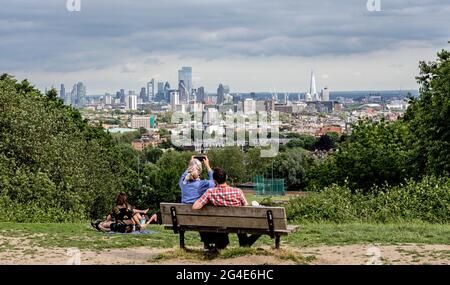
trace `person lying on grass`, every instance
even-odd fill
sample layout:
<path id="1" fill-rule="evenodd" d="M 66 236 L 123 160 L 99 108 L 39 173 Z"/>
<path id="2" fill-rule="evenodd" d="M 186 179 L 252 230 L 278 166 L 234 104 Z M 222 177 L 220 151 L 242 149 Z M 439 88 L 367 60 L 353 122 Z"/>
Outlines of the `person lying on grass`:
<path id="1" fill-rule="evenodd" d="M 137 228 L 142 230 L 149 224 L 154 221 L 157 221 L 157 214 L 152 215 L 143 225 L 140 222 L 144 215 L 148 213 L 149 209 L 144 210 L 140 210 L 135 208 L 128 203 L 128 196 L 124 193 L 119 193 L 116 199 L 116 206 L 112 210 L 105 221 L 98 221 L 92 224 L 97 230 L 102 231 L 111 231 L 128 232 L 132 232 L 133 226 Z"/>
<path id="2" fill-rule="evenodd" d="M 244 206 L 249 206 L 242 189 L 232 187 L 227 185 L 227 174 L 222 168 L 216 167 L 213 172 L 213 178 L 216 184 L 214 188 L 209 189 L 193 204 L 192 209 L 195 210 L 201 210 L 205 205 L 210 204 L 217 206 L 235 207 Z M 229 244 L 228 233 L 201 233 L 202 239 L 206 243 L 208 242 L 215 245 L 211 249 L 213 250 L 223 249 Z M 239 239 L 240 246 L 249 247 L 262 235 L 253 235 L 247 236 L 247 234 L 237 234 Z"/>

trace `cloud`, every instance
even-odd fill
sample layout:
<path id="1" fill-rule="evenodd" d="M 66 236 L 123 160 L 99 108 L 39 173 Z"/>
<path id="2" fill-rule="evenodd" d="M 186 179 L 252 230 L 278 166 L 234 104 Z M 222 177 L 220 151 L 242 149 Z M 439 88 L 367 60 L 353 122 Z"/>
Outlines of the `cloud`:
<path id="1" fill-rule="evenodd" d="M 158 72 L 150 68 L 162 69 L 164 64 L 174 64 L 178 58 L 179 66 L 191 62 L 222 60 L 253 61 L 279 57 L 304 58 L 313 58 L 317 61 L 329 57 L 354 56 L 385 50 L 393 51 L 410 47 L 440 48 L 447 41 L 450 30 L 448 23 L 450 4 L 447 0 L 408 0 L 390 1 L 382 0 L 382 12 L 367 12 L 365 0 L 323 1 L 273 0 L 206 0 L 124 1 L 118 0 L 82 1 L 82 12 L 73 13 L 66 11 L 65 0 L 50 0 L 46 1 L 30 0 L 0 1 L 0 67 L 5 71 L 15 73 L 19 72 L 31 74 L 38 72 L 83 72 L 89 70 L 108 70 L 115 67 L 121 73 Z"/>

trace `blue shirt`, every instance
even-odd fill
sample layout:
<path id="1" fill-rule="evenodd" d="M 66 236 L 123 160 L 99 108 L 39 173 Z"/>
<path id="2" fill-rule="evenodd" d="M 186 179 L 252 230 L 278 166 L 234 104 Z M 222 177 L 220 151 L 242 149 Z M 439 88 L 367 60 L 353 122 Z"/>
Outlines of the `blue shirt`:
<path id="1" fill-rule="evenodd" d="M 186 181 L 186 185 L 183 182 L 188 173 L 187 169 L 180 178 L 179 182 L 179 186 L 181 190 L 182 198 L 182 203 L 189 204 L 194 204 L 196 200 L 202 196 L 209 188 L 214 188 L 215 184 L 213 178 L 213 171 L 208 171 L 209 180 L 204 180 Z"/>

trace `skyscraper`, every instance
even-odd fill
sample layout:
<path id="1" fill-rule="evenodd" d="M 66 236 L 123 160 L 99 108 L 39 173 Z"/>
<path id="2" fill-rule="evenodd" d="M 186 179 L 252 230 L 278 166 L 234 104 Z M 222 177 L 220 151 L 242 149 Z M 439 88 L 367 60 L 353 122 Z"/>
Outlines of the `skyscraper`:
<path id="1" fill-rule="evenodd" d="M 146 88 L 144 87 L 142 87 L 139 95 L 140 99 L 142 99 L 143 102 L 145 102 L 147 97 L 146 92 Z"/>
<path id="2" fill-rule="evenodd" d="M 127 96 L 126 97 L 126 110 L 137 110 L 137 96 L 130 92 L 131 93 Z"/>
<path id="3" fill-rule="evenodd" d="M 206 100 L 205 95 L 205 91 L 204 87 L 199 87 L 197 90 L 196 97 L 197 95 L 196 101 L 202 103 L 204 103 Z"/>
<path id="4" fill-rule="evenodd" d="M 178 71 L 178 82 L 179 82 L 183 81 L 185 89 L 187 92 L 187 100 L 188 100 L 192 99 L 190 97 L 192 93 L 192 87 L 193 89 L 192 80 L 192 67 L 183 67 L 179 70 Z"/>
<path id="5" fill-rule="evenodd" d="M 171 89 L 169 82 L 166 82 L 164 86 L 164 99 L 166 102 L 170 102 L 170 87 Z"/>
<path id="6" fill-rule="evenodd" d="M 189 93 L 184 81 L 180 79 L 178 87 L 179 93 L 179 99 L 181 104 L 186 104 L 189 100 Z"/>
<path id="7" fill-rule="evenodd" d="M 65 95 L 66 97 L 65 92 L 65 88 L 64 84 L 61 84 L 60 92 L 59 96 L 60 94 L 60 98 L 64 101 L 65 99 Z"/>
<path id="8" fill-rule="evenodd" d="M 321 100 L 324 101 L 330 101 L 330 93 L 328 87 L 324 87 L 321 92 Z"/>
<path id="9" fill-rule="evenodd" d="M 220 84 L 217 90 L 217 99 L 216 104 L 223 104 L 224 100 L 225 90 L 223 85 L 221 84 Z"/>
<path id="10" fill-rule="evenodd" d="M 171 91 L 170 94 L 170 102 L 172 110 L 172 111 L 176 111 L 176 106 L 179 105 L 179 95 L 178 91 Z"/>
<path id="11" fill-rule="evenodd" d="M 152 78 L 147 84 L 147 99 L 144 101 L 154 101 L 155 93 L 155 80 Z"/>
<path id="12" fill-rule="evenodd" d="M 123 103 L 121 104 L 125 103 L 125 91 L 124 89 L 120 89 L 120 103 Z"/>
<path id="13" fill-rule="evenodd" d="M 311 71 L 310 88 L 309 93 L 313 96 L 317 94 L 316 88 L 315 75 L 313 70 Z"/>
<path id="14" fill-rule="evenodd" d="M 77 106 L 82 107 L 85 105 L 86 89 L 85 85 L 81 82 L 78 82 L 77 85 Z"/>

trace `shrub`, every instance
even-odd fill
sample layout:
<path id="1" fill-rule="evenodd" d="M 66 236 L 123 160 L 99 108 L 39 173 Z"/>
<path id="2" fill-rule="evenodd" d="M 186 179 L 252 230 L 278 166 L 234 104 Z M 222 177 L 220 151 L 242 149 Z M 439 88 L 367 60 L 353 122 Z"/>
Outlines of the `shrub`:
<path id="1" fill-rule="evenodd" d="M 386 185 L 381 187 L 373 187 L 370 192 L 353 191 L 347 186 L 332 185 L 319 192 L 311 192 L 305 197 L 299 197 L 291 200 L 287 207 L 288 219 L 302 221 L 330 221 L 339 223 L 353 221 L 378 222 L 393 222 L 418 220 L 435 223 L 441 223 L 450 222 L 450 179 L 446 178 L 426 177 L 419 181 L 409 180 L 402 184 L 395 186 Z"/>

